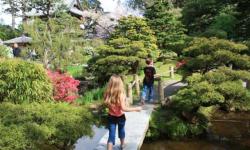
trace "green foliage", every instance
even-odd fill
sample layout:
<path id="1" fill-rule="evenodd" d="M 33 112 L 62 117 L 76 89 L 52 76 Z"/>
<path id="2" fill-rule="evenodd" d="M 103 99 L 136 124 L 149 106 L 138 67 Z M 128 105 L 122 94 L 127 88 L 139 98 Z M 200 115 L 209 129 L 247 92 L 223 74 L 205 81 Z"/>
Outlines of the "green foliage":
<path id="1" fill-rule="evenodd" d="M 18 103 L 27 103 L 32 102 L 49 101 L 52 97 L 52 86 L 45 70 L 41 65 L 20 60 L 12 59 L 6 59 L 8 60 L 2 59 L 4 60 L 0 60 L 0 102 L 7 101 L 7 102 Z"/>
<path id="2" fill-rule="evenodd" d="M 79 65 L 80 66 L 68 66 L 66 71 L 75 78 L 77 78 L 81 77 L 83 71 L 83 67 Z"/>
<path id="3" fill-rule="evenodd" d="M 0 134 L 1 138 L 0 143 L 0 149 L 3 150 L 22 150 L 26 149 L 29 144 L 30 141 L 26 138 L 24 131 L 25 130 L 21 127 L 13 125 L 11 126 L 5 126 L 1 119 L 0 128 Z M 2 118 L 2 115 L 1 116 Z"/>
<path id="4" fill-rule="evenodd" d="M 11 48 L 4 45 L 0 45 L 0 58 L 12 58 L 13 57 L 12 50 Z"/>
<path id="5" fill-rule="evenodd" d="M 128 6 L 134 9 L 138 9 L 138 8 L 143 10 L 146 8 L 144 7 L 151 6 L 153 3 L 153 1 L 149 0 L 127 0 L 124 2 L 126 2 Z"/>
<path id="6" fill-rule="evenodd" d="M 102 88 L 97 88 L 90 91 L 85 92 L 82 98 L 81 96 L 77 101 L 78 103 L 83 104 L 91 103 L 91 102 L 103 100 L 103 97 L 105 88 L 104 87 Z"/>
<path id="7" fill-rule="evenodd" d="M 249 39 L 250 37 L 250 8 L 249 10 L 250 5 L 250 1 L 246 0 L 236 0 L 231 2 L 234 2 L 232 3 L 237 5 L 236 10 L 238 13 L 236 16 L 238 20 L 235 31 L 236 31 L 237 38 L 241 40 L 242 39 Z"/>
<path id="8" fill-rule="evenodd" d="M 42 61 L 45 67 L 48 68 L 49 64 L 54 68 L 61 68 L 65 69 L 69 65 L 76 63 L 82 62 L 84 53 L 83 54 L 83 49 L 79 48 L 80 45 L 82 45 L 82 41 L 79 40 L 79 37 L 84 33 L 79 28 L 80 23 L 78 19 L 73 17 L 66 13 L 61 13 L 57 16 L 44 21 L 40 19 L 36 19 L 33 23 L 29 24 L 25 24 L 24 28 L 27 33 L 29 33 L 33 40 L 31 44 L 27 49 L 35 49 L 38 55 L 38 59 Z"/>
<path id="9" fill-rule="evenodd" d="M 246 55 L 241 55 L 248 51 L 248 49 L 245 45 L 232 42 L 231 41 L 214 38 L 206 39 L 208 38 L 194 38 L 194 39 L 191 43 L 190 42 L 188 47 L 184 49 L 183 54 L 186 58 L 188 62 L 185 69 L 191 72 L 199 72 L 204 73 L 210 70 L 218 68 L 220 66 L 228 66 L 232 65 L 234 69 L 249 69 L 250 67 L 250 57 Z"/>
<path id="10" fill-rule="evenodd" d="M 21 32 L 23 32 L 17 29 L 14 29 L 14 30 L 9 26 L 5 25 L 1 25 L 0 23 L 0 39 L 4 40 L 3 41 L 11 39 L 21 35 Z"/>
<path id="11" fill-rule="evenodd" d="M 66 7 L 63 5 L 63 1 L 61 0 L 52 0 L 48 1 L 40 0 L 32 0 L 31 6 L 37 11 L 40 12 L 42 12 L 44 16 L 49 17 L 52 13 L 52 11 L 59 11 L 60 9 Z"/>
<path id="12" fill-rule="evenodd" d="M 235 0 L 231 1 L 225 0 L 187 0 L 183 8 L 182 15 L 183 13 L 183 21 L 191 35 L 200 35 L 208 37 L 215 36 L 219 38 L 238 39 L 242 40 L 243 39 L 247 39 L 250 37 L 249 18 L 249 9 L 250 3 L 246 0 Z"/>
<path id="13" fill-rule="evenodd" d="M 174 51 L 178 54 L 181 54 L 180 53 L 183 48 L 185 41 L 186 36 L 184 32 L 186 31 L 182 23 L 177 19 L 179 19 L 178 17 L 174 15 L 173 11 L 171 11 L 173 8 L 171 4 L 168 0 L 156 0 L 153 5 L 147 8 L 145 12 L 145 16 L 150 26 L 154 31 L 157 38 L 157 44 L 160 49 L 165 53 L 167 51 Z"/>
<path id="14" fill-rule="evenodd" d="M 182 110 L 181 106 L 177 108 L 173 107 L 165 108 L 161 107 L 154 111 L 151 118 L 150 123 L 149 129 L 146 136 L 151 139 L 156 139 L 162 137 L 167 137 L 171 139 L 179 139 L 181 138 L 194 136 L 202 134 L 205 130 L 207 126 L 207 121 L 203 116 L 199 117 L 199 121 L 195 124 L 191 124 L 185 120 L 183 118 L 180 114 Z"/>
<path id="15" fill-rule="evenodd" d="M 233 38 L 235 35 L 235 31 L 234 31 L 238 20 L 236 19 L 236 15 L 237 13 L 234 5 L 227 5 L 226 7 L 222 8 L 223 9 L 219 11 L 218 15 L 214 17 L 214 20 L 208 28 L 203 34 L 204 36 L 208 37 L 212 37 L 225 38 L 223 39 L 229 38 Z"/>
<path id="16" fill-rule="evenodd" d="M 153 31 L 149 27 L 146 22 L 145 19 L 136 17 L 128 16 L 129 17 L 124 17 L 120 19 L 118 24 L 115 28 L 115 30 L 112 35 L 108 40 L 106 45 L 100 46 L 98 49 L 98 55 L 89 60 L 88 65 L 89 63 L 89 71 L 92 72 L 99 82 L 100 83 L 104 83 L 108 80 L 109 76 L 115 73 L 118 74 L 137 73 L 140 68 L 144 65 L 144 59 L 150 55 L 154 58 L 158 57 L 158 52 L 156 44 L 156 39 L 153 35 Z"/>
<path id="17" fill-rule="evenodd" d="M 98 11 L 103 11 L 103 7 L 102 9 L 101 4 L 99 0 L 82 0 L 82 4 L 83 8 L 87 9 L 91 9 L 96 11 L 100 10 Z"/>
<path id="18" fill-rule="evenodd" d="M 242 81 L 245 80 L 249 80 L 250 73 L 247 71 L 237 71 L 226 68 L 218 68 L 220 69 L 210 72 L 203 75 L 197 75 L 197 74 L 187 78 L 188 83 L 187 87 L 179 91 L 173 98 L 175 103 L 176 107 L 180 106 L 184 109 L 188 111 L 192 111 L 195 107 L 219 105 L 221 108 L 229 110 L 238 110 L 246 104 L 249 106 L 250 102 L 250 98 L 249 96 L 250 92 L 244 87 Z M 244 110 L 250 110 L 250 107 L 244 107 Z M 233 104 L 237 102 L 237 107 Z"/>
<path id="19" fill-rule="evenodd" d="M 0 149 L 7 150 L 16 149 L 23 150 L 30 149 L 37 150 L 42 149 L 41 145 L 55 146 L 60 149 L 70 150 L 79 138 L 85 135 L 90 137 L 92 134 L 92 122 L 93 124 L 92 116 L 89 111 L 84 108 L 71 106 L 65 103 L 44 103 L 20 104 L 2 103 L 0 106 L 0 133 L 1 137 L 0 144 Z"/>
<path id="20" fill-rule="evenodd" d="M 200 33 L 205 31 L 209 26 L 212 22 L 215 15 L 217 14 L 219 10 L 223 5 L 223 4 L 221 1 L 217 0 L 188 0 L 185 4 L 183 10 L 182 15 L 183 13 L 183 21 L 187 28 L 190 34 L 191 33 Z"/>

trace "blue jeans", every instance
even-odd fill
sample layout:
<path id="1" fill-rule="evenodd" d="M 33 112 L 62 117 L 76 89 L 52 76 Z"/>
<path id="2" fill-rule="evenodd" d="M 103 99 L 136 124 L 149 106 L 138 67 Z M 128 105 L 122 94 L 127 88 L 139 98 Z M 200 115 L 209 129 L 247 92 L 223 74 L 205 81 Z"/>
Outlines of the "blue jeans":
<path id="1" fill-rule="evenodd" d="M 142 100 L 145 100 L 143 101 L 148 100 L 153 100 L 154 94 L 154 85 L 148 85 L 144 84 L 143 87 L 141 95 Z M 148 98 L 147 96 L 148 94 Z"/>
<path id="2" fill-rule="evenodd" d="M 109 134 L 108 143 L 113 143 L 113 145 L 115 145 L 115 141 L 116 127 L 118 124 L 118 136 L 120 139 L 124 139 L 125 137 L 125 124 L 126 120 L 125 115 L 123 115 L 119 117 L 117 117 L 109 115 L 108 120 L 108 124 Z"/>

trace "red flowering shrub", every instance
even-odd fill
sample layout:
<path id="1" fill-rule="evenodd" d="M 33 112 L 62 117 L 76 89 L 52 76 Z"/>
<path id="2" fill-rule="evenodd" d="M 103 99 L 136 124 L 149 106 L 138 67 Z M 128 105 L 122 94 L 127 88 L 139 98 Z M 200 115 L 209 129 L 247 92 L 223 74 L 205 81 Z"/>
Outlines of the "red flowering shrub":
<path id="1" fill-rule="evenodd" d="M 177 69 L 178 69 L 187 63 L 186 60 L 182 60 L 178 62 L 177 61 L 176 68 Z"/>
<path id="2" fill-rule="evenodd" d="M 70 103 L 74 101 L 78 96 L 77 91 L 78 93 L 78 89 L 77 87 L 80 83 L 80 81 L 76 80 L 72 77 L 65 73 L 61 73 L 60 71 L 53 72 L 49 70 L 48 71 L 48 75 L 52 82 L 53 86 L 53 96 L 56 101 L 61 101 L 70 102 Z"/>

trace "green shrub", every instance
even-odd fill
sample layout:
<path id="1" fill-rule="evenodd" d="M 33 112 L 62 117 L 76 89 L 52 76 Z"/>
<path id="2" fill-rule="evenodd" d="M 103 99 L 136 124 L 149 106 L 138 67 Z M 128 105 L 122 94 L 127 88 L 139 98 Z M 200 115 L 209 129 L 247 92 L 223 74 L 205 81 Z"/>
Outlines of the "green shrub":
<path id="1" fill-rule="evenodd" d="M 14 125 L 10 126 L 4 126 L 2 122 L 0 124 L 0 138 L 1 136 L 0 145 L 0 150 L 23 150 L 27 148 L 29 144 L 30 141 L 27 139 L 25 135 L 22 127 Z"/>
<path id="2" fill-rule="evenodd" d="M 0 59 L 1 57 L 5 58 L 9 58 L 13 57 L 12 50 L 11 48 L 4 45 L 0 45 Z"/>
<path id="3" fill-rule="evenodd" d="M 245 45 L 227 40 L 220 39 L 214 38 L 194 38 L 192 42 L 189 43 L 187 47 L 183 50 L 183 54 L 186 58 L 185 59 L 187 60 L 187 64 L 182 67 L 184 69 L 192 73 L 196 72 L 205 73 L 218 68 L 222 66 L 228 66 L 232 65 L 234 70 L 235 69 L 249 70 L 250 66 L 250 57 L 243 54 L 248 52 L 248 47 Z"/>
<path id="4" fill-rule="evenodd" d="M 5 60 L 0 60 L 0 102 L 6 101 L 16 103 L 30 102 L 47 101 L 51 99 L 52 95 L 52 86 L 45 70 L 42 66 L 38 64 L 16 59 L 9 59 Z"/>
<path id="5" fill-rule="evenodd" d="M 103 98 L 105 88 L 103 87 L 104 88 L 100 88 L 94 89 L 90 91 L 85 92 L 83 97 L 79 98 L 77 101 L 78 103 L 83 104 L 90 103 L 94 101 L 102 100 Z"/>
<path id="6" fill-rule="evenodd" d="M 181 108 L 177 109 L 173 107 L 170 107 L 166 109 L 162 107 L 161 107 L 154 111 L 151 118 L 150 123 L 149 129 L 146 136 L 151 139 L 156 139 L 162 137 L 167 137 L 171 139 L 179 139 L 185 137 L 189 137 L 193 136 L 200 135 L 204 132 L 207 127 L 207 122 L 205 118 L 201 115 L 197 115 L 198 117 L 197 122 L 192 124 L 185 120 L 180 116 Z"/>
<path id="7" fill-rule="evenodd" d="M 93 124 L 92 116 L 88 110 L 84 108 L 80 107 L 75 107 L 65 103 L 42 103 L 22 104 L 2 103 L 0 106 L 0 134 L 1 138 L 0 143 L 0 150 L 10 150 L 14 149 L 23 150 L 31 149 L 29 150 L 37 150 L 42 149 L 39 145 L 46 145 L 55 146 L 59 149 L 63 149 L 67 150 L 72 149 L 73 146 L 79 138 L 85 135 L 90 137 L 92 134 L 92 122 Z"/>
<path id="8" fill-rule="evenodd" d="M 78 65 L 80 66 L 68 66 L 66 70 L 67 70 L 67 72 L 75 78 L 78 78 L 82 76 L 82 74 L 83 70 L 84 70 L 82 66 Z"/>
<path id="9" fill-rule="evenodd" d="M 218 105 L 222 108 L 228 110 L 233 110 L 242 108 L 242 110 L 250 110 L 250 91 L 243 87 L 243 80 L 249 80 L 250 74 L 248 71 L 237 70 L 232 70 L 226 67 L 222 67 L 214 71 L 209 72 L 203 75 L 199 74 L 195 74 L 187 78 L 188 86 L 180 90 L 173 98 L 174 107 L 181 108 L 184 110 L 191 111 L 196 107 L 205 106 L 211 106 Z"/>

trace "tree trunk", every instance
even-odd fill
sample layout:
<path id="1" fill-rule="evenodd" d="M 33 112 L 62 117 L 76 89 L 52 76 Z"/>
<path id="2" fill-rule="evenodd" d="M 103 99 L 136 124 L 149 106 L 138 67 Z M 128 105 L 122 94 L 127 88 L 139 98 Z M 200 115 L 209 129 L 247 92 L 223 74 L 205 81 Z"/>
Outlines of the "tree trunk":
<path id="1" fill-rule="evenodd" d="M 12 28 L 14 31 L 16 23 L 15 20 L 15 14 L 12 12 L 11 16 L 12 14 Z"/>
<path id="2" fill-rule="evenodd" d="M 26 23 L 26 18 L 27 4 L 26 5 L 27 1 L 21 1 L 21 8 L 22 18 L 22 22 L 25 23 Z"/>

